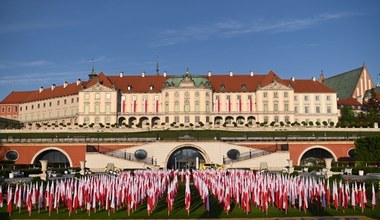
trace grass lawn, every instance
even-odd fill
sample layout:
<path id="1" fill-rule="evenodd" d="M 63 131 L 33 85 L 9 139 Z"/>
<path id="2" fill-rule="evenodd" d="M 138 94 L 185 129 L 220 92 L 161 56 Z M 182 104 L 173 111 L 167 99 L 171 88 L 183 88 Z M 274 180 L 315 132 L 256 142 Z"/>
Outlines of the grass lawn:
<path id="1" fill-rule="evenodd" d="M 185 211 L 185 192 L 185 185 L 180 183 L 174 205 L 173 212 L 168 216 L 167 212 L 166 195 L 160 199 L 160 200 L 152 215 L 148 216 L 146 209 L 146 203 L 140 205 L 136 211 L 129 216 L 128 215 L 125 208 L 118 210 L 108 216 L 108 212 L 102 209 L 95 213 L 92 211 L 90 216 L 83 210 L 73 214 L 69 217 L 67 209 L 61 206 L 58 215 L 54 209 L 50 217 L 46 210 L 43 210 L 39 215 L 36 209 L 33 211 L 32 216 L 29 216 L 25 207 L 22 208 L 21 214 L 19 214 L 18 210 L 14 210 L 13 215 L 9 217 L 5 206 L 0 209 L 0 220 L 13 219 L 50 219 L 103 219 L 107 218 L 118 219 L 164 219 L 171 218 L 175 219 L 194 218 L 243 218 L 296 217 L 327 216 L 356 216 L 365 215 L 365 216 L 376 219 L 380 219 L 380 204 L 373 211 L 370 207 L 371 202 L 369 200 L 364 214 L 358 208 L 355 210 L 349 208 L 344 211 L 341 209 L 336 210 L 332 208 L 325 208 L 327 209 L 318 208 L 315 203 L 311 204 L 307 212 L 299 211 L 298 208 L 293 208 L 289 207 L 288 214 L 273 207 L 270 207 L 268 215 L 267 215 L 256 207 L 251 207 L 251 212 L 248 214 L 242 212 L 241 208 L 236 206 L 232 201 L 231 206 L 231 211 L 229 215 L 225 213 L 221 205 L 211 196 L 210 199 L 210 212 L 206 212 L 204 205 L 196 189 L 191 185 L 192 198 L 190 215 L 188 216 Z"/>

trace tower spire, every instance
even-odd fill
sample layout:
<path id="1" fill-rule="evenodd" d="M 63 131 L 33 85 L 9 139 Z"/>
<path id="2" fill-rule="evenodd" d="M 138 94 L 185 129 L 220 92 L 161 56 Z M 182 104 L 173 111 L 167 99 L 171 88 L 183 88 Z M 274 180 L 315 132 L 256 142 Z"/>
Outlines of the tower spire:
<path id="1" fill-rule="evenodd" d="M 156 75 L 159 75 L 159 59 L 157 55 L 156 58 Z"/>
<path id="2" fill-rule="evenodd" d="M 89 80 L 90 80 L 97 76 L 96 72 L 95 71 L 95 65 L 93 57 L 92 59 L 92 68 L 91 73 L 87 76 L 89 76 Z"/>

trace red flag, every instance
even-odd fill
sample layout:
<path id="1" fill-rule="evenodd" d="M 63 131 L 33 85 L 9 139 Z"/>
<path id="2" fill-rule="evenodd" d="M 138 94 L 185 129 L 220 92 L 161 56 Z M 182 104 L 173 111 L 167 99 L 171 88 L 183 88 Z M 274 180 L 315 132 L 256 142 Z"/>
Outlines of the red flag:
<path id="1" fill-rule="evenodd" d="M 374 209 L 376 205 L 376 197 L 374 185 L 372 182 L 372 209 Z"/>
<path id="2" fill-rule="evenodd" d="M 12 214 L 13 205 L 12 204 L 12 187 L 11 189 L 10 185 L 8 185 L 7 196 L 7 210 L 9 214 L 10 217 Z"/>
<path id="3" fill-rule="evenodd" d="M 188 215 L 189 215 L 190 211 L 191 198 L 190 185 L 190 176 L 188 173 L 186 176 L 186 180 L 185 197 L 185 208 Z"/>

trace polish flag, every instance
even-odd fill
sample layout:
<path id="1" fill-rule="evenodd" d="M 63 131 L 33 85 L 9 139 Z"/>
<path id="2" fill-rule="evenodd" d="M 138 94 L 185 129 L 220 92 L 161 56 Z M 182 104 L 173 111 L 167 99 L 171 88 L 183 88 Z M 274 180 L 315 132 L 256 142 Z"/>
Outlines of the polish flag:
<path id="1" fill-rule="evenodd" d="M 376 197 L 374 185 L 372 182 L 372 209 L 374 209 L 376 205 Z"/>
<path id="2" fill-rule="evenodd" d="M 186 180 L 185 197 L 185 208 L 188 215 L 189 215 L 190 211 L 191 198 L 190 185 L 190 176 L 188 173 L 186 176 Z"/>
<path id="3" fill-rule="evenodd" d="M 12 189 L 10 185 L 8 185 L 7 196 L 7 210 L 9 214 L 10 217 L 12 214 L 13 207 L 12 202 Z"/>

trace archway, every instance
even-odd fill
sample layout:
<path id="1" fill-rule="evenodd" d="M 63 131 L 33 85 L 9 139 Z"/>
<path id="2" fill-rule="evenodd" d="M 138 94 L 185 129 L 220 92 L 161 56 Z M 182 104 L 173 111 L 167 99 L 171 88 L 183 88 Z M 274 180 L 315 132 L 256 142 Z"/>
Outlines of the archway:
<path id="1" fill-rule="evenodd" d="M 320 146 L 316 146 L 316 147 L 309 148 L 304 151 L 300 156 L 299 163 L 297 164 L 301 165 L 310 166 L 322 164 L 324 163 L 324 158 L 332 158 L 336 161 L 337 159 L 333 152 L 330 150 L 324 147 Z"/>
<path id="2" fill-rule="evenodd" d="M 137 124 L 137 119 L 134 117 L 130 117 L 128 121 L 128 126 L 131 127 L 132 127 L 132 126 Z"/>
<path id="3" fill-rule="evenodd" d="M 188 146 L 183 146 L 176 149 L 171 153 L 167 161 L 167 168 L 170 169 L 195 169 L 196 167 L 196 158 L 198 158 L 200 164 L 201 163 L 207 162 L 203 154 L 200 150 L 193 146 L 187 145 Z"/>
<path id="4" fill-rule="evenodd" d="M 218 116 L 217 115 L 214 119 L 214 123 L 215 125 L 219 125 L 223 123 L 223 121 L 222 117 Z"/>
<path id="5" fill-rule="evenodd" d="M 154 126 L 156 126 L 160 124 L 160 118 L 158 117 L 153 117 L 151 121 L 152 128 Z"/>
<path id="6" fill-rule="evenodd" d="M 234 122 L 234 118 L 231 116 L 227 116 L 225 119 L 225 123 L 229 125 L 233 123 Z"/>
<path id="7" fill-rule="evenodd" d="M 45 150 L 36 154 L 34 161 L 33 159 L 33 164 L 36 166 L 40 166 L 40 160 L 47 160 L 48 162 L 48 166 L 51 167 L 71 167 L 71 164 L 69 158 L 63 153 L 58 150 L 54 149 L 48 149 L 46 150 Z"/>

